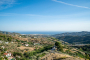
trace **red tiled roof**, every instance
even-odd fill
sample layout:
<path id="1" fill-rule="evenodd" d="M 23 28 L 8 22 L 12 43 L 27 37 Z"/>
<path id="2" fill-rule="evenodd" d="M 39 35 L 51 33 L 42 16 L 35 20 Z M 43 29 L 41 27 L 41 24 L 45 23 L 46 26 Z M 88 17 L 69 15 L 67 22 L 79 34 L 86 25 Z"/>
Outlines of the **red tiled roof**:
<path id="1" fill-rule="evenodd" d="M 7 55 L 9 53 L 4 53 L 4 55 Z"/>

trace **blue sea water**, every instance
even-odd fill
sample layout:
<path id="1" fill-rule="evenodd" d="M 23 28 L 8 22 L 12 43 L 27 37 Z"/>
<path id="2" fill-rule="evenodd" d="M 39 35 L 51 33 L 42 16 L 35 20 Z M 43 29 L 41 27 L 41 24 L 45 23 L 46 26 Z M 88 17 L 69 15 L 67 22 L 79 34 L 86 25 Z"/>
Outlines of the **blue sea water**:
<path id="1" fill-rule="evenodd" d="M 38 31 L 40 32 L 36 31 L 28 31 L 30 32 L 26 31 L 19 31 L 15 33 L 26 34 L 44 34 L 51 35 L 64 33 L 65 32 L 55 32 L 55 31 L 53 32 L 49 31 L 51 32 L 47 31 L 44 32 L 40 31 L 42 32 Z"/>

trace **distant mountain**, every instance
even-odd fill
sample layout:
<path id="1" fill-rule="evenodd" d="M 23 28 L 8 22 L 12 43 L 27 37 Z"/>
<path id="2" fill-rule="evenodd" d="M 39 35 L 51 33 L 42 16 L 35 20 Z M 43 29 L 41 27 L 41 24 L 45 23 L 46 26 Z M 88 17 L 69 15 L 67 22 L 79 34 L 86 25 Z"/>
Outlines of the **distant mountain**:
<path id="1" fill-rule="evenodd" d="M 74 43 L 79 44 L 83 43 L 86 44 L 90 44 L 90 32 L 84 31 L 80 32 L 76 32 L 68 33 L 57 34 L 52 36 L 55 37 L 60 40 L 62 40 L 69 43 Z"/>
<path id="2" fill-rule="evenodd" d="M 90 35 L 90 32 L 86 31 L 81 31 L 83 32 L 74 32 L 68 33 L 70 32 L 59 34 L 53 35 L 53 37 L 57 37 L 64 36 L 81 36 L 86 35 Z"/>
<path id="3" fill-rule="evenodd" d="M 19 33 L 11 32 L 13 33 L 5 31 L 0 31 L 0 33 L 5 34 L 16 35 L 14 34 L 21 35 Z"/>
<path id="4" fill-rule="evenodd" d="M 86 44 L 90 44 L 90 36 L 59 36 L 61 37 L 57 37 L 57 39 L 62 40 L 66 42 L 71 43 L 82 44 L 80 43 Z"/>

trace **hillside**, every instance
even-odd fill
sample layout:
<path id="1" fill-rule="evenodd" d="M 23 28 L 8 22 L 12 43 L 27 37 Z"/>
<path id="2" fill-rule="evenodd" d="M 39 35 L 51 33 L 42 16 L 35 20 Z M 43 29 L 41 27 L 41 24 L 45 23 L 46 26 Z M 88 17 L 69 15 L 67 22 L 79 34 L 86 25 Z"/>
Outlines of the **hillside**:
<path id="1" fill-rule="evenodd" d="M 62 40 L 69 43 L 74 44 L 78 43 L 76 44 L 83 44 L 81 43 L 86 44 L 90 44 L 90 32 L 84 31 L 80 32 L 70 32 L 72 33 L 69 32 L 60 34 L 52 35 L 54 37 L 60 40 Z"/>
<path id="2" fill-rule="evenodd" d="M 48 36 L 44 35 L 28 35 L 14 34 L 16 35 L 8 34 L 4 34 L 0 33 L 0 59 L 2 60 L 6 59 L 7 60 L 13 59 L 16 60 L 14 59 L 19 60 L 40 60 L 44 59 L 51 60 L 49 59 L 58 60 L 66 60 L 64 59 L 69 60 L 80 60 L 89 59 L 89 56 L 84 53 L 86 52 L 80 51 L 80 48 L 77 49 L 73 47 L 68 46 L 67 44 L 63 44 L 64 41 L 60 41 L 60 40 L 53 37 L 51 37 L 47 35 Z M 6 57 L 7 56 L 3 55 L 8 53 L 11 53 L 12 56 Z"/>
<path id="3" fill-rule="evenodd" d="M 58 34 L 53 35 L 53 37 L 57 37 L 64 36 L 78 36 L 89 35 L 90 37 L 90 32 L 86 31 L 81 31 L 83 32 L 69 32 Z"/>
<path id="4" fill-rule="evenodd" d="M 13 32 L 12 33 L 7 31 L 0 31 L 0 33 L 4 34 L 15 35 L 21 35 L 19 33 Z"/>
<path id="5" fill-rule="evenodd" d="M 81 43 L 86 44 L 90 44 L 90 36 L 59 36 L 61 37 L 57 37 L 57 39 L 62 40 L 69 43 L 73 44 L 77 43 L 78 44 L 83 44 Z"/>

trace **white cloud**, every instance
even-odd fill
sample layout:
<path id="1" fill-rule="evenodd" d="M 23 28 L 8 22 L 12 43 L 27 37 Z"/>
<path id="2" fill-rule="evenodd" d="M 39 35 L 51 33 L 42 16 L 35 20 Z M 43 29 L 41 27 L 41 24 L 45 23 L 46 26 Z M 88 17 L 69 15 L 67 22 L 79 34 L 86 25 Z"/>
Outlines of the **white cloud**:
<path id="1" fill-rule="evenodd" d="M 53 1 L 64 4 L 77 7 L 84 8 L 90 9 L 89 7 L 82 6 L 71 4 L 60 1 L 55 0 L 51 0 Z"/>
<path id="2" fill-rule="evenodd" d="M 16 1 L 14 0 L 0 0 L 0 10 L 5 9 L 12 6 L 13 3 L 14 5 Z"/>

